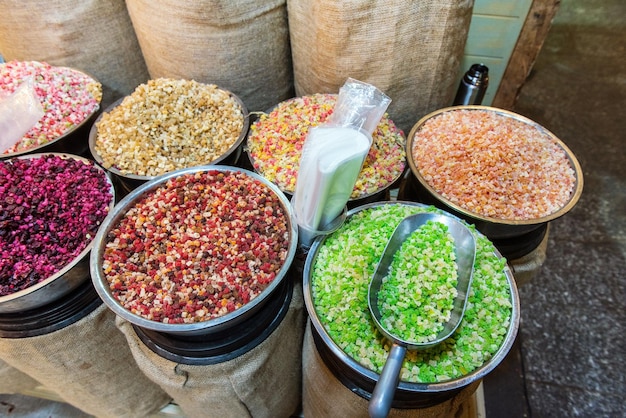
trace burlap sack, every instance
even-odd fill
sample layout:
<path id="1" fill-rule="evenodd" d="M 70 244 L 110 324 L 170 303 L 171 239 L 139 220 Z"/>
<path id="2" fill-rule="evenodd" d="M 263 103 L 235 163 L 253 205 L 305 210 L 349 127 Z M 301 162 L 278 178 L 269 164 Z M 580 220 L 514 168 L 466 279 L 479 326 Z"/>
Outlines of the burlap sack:
<path id="1" fill-rule="evenodd" d="M 542 241 L 533 251 L 517 259 L 509 261 L 509 265 L 512 271 L 517 286 L 519 287 L 531 281 L 541 270 L 547 256 L 547 248 L 549 236 L 549 223 L 547 228 L 548 228 Z"/>
<path id="2" fill-rule="evenodd" d="M 238 95 L 250 111 L 263 111 L 280 102 L 293 96 L 293 81 L 285 0 L 202 0 L 198 1 L 174 0 L 127 0 L 127 6 L 152 79 L 162 77 L 193 79 L 200 82 L 213 83 Z"/>
<path id="3" fill-rule="evenodd" d="M 217 417 L 221 418 L 262 417 L 272 418 L 289 417 L 297 411 L 301 400 L 301 355 L 304 326 L 304 307 L 301 285 L 295 285 L 291 303 L 286 316 L 270 336 L 259 345 L 246 353 L 234 359 L 213 365 L 191 365 L 176 363 L 156 354 L 140 340 L 130 323 L 118 317 L 116 322 L 118 327 L 126 336 L 129 345 L 139 367 L 152 381 L 158 383 L 173 399 L 183 412 L 187 418 L 206 418 Z"/>
<path id="4" fill-rule="evenodd" d="M 343 417 L 341 418 L 367 418 L 369 401 L 354 393 L 341 383 L 320 357 L 312 337 L 310 321 L 306 326 L 303 345 L 303 417 L 328 418 Z M 455 417 L 459 418 L 472 416 L 475 406 L 471 398 L 480 384 L 479 380 L 467 386 L 452 398 L 436 405 L 425 408 L 405 409 L 391 408 L 388 417 L 393 418 L 446 418 Z"/>
<path id="5" fill-rule="evenodd" d="M 5 61 L 15 60 L 24 61 L 43 61 L 54 65 L 72 67 L 89 73 L 103 84 L 102 108 L 106 107 L 115 100 L 132 92 L 136 86 L 146 81 L 149 77 L 125 4 L 124 0 L 3 0 L 0 4 L 0 54 L 4 56 Z"/>
<path id="6" fill-rule="evenodd" d="M 300 96 L 315 93 L 336 93 L 349 76 L 376 86 L 393 99 L 388 111 L 391 118 L 406 134 L 415 122 L 431 111 L 450 105 L 458 86 L 458 78 L 473 7 L 474 0 L 432 0 L 422 1 L 400 0 L 353 0 L 338 2 L 331 0 L 289 0 L 288 12 L 296 95 Z"/>
<path id="7" fill-rule="evenodd" d="M 41 384 L 29 376 L 11 366 L 2 360 L 0 360 L 0 394 L 13 394 L 20 393 L 27 390 L 31 390 Z"/>
<path id="8" fill-rule="evenodd" d="M 86 317 L 66 327 L 48 334 L 25 338 L 0 338 L 0 357 L 8 364 L 37 380 L 44 386 L 53 390 L 66 402 L 79 409 L 94 416 L 118 418 L 123 417 L 135 418 L 147 416 L 158 411 L 170 401 L 170 397 L 155 384 L 145 377 L 136 365 L 124 337 L 115 326 L 115 315 L 103 304 Z"/>

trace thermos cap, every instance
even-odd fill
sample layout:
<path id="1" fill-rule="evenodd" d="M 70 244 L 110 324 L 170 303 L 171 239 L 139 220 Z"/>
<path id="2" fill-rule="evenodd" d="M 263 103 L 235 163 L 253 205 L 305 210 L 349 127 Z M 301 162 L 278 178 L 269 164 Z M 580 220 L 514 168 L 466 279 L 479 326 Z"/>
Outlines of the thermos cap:
<path id="1" fill-rule="evenodd" d="M 477 85 L 484 84 L 488 84 L 489 77 L 488 73 L 489 71 L 488 67 L 483 64 L 473 64 L 467 72 L 466 71 L 465 78 L 472 84 Z"/>
<path id="2" fill-rule="evenodd" d="M 473 64 L 467 72 L 466 72 L 461 80 L 457 93 L 453 102 L 453 106 L 458 105 L 481 105 L 489 81 L 488 72 L 488 67 L 483 64 Z"/>

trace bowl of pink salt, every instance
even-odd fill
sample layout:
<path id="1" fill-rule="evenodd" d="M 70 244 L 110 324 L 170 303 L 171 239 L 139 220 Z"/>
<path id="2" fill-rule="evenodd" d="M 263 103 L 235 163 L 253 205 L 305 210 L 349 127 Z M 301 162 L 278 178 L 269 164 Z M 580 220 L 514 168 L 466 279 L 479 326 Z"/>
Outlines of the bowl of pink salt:
<path id="1" fill-rule="evenodd" d="M 425 116 L 415 124 L 407 138 L 407 159 L 412 173 L 418 183 L 421 200 L 436 205 L 465 219 L 491 239 L 509 239 L 530 233 L 571 210 L 580 198 L 583 186 L 583 177 L 580 165 L 572 151 L 551 132 L 539 124 L 521 115 L 501 109 L 485 106 L 457 106 L 437 110 Z"/>
<path id="2" fill-rule="evenodd" d="M 0 161 L 0 264 L 0 313 L 24 311 L 41 307 L 65 296 L 89 280 L 89 255 L 100 225 L 114 206 L 115 194 L 112 182 L 105 171 L 88 159 L 68 154 L 49 153 L 26 155 Z"/>
<path id="3" fill-rule="evenodd" d="M 88 151 L 88 138 L 89 130 L 99 111 L 102 97 L 102 85 L 93 76 L 74 68 L 54 66 L 44 62 L 32 61 L 10 61 L 5 63 L 0 63 L 0 95 L 4 97 L 12 94 L 25 82 L 32 80 L 35 95 L 41 104 L 43 115 L 30 130 L 12 146 L 0 153 L 0 160 L 33 153 L 56 152 L 83 155 Z"/>

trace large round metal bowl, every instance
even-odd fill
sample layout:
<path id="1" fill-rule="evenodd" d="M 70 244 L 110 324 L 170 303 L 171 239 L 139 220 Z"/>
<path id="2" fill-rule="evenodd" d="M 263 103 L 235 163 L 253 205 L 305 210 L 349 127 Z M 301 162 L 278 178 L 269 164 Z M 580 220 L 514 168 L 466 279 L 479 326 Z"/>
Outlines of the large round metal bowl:
<path id="1" fill-rule="evenodd" d="M 226 330 L 256 314 L 273 295 L 286 277 L 297 249 L 298 233 L 292 210 L 288 200 L 276 186 L 257 174 L 244 169 L 220 165 L 207 165 L 177 170 L 157 177 L 141 185 L 130 193 L 119 202 L 103 223 L 95 240 L 95 247 L 91 254 L 91 275 L 96 291 L 108 307 L 117 315 L 138 327 L 161 333 L 182 336 L 193 336 L 213 334 Z M 126 214 L 128 210 L 147 195 L 165 184 L 169 180 L 183 175 L 213 170 L 228 172 L 242 172 L 252 178 L 260 181 L 276 194 L 280 200 L 287 218 L 289 234 L 289 245 L 287 257 L 273 281 L 256 297 L 241 307 L 222 316 L 201 322 L 182 324 L 171 324 L 150 320 L 133 313 L 124 307 L 120 303 L 112 294 L 107 280 L 103 272 L 103 258 L 109 232 L 113 229 Z"/>
<path id="2" fill-rule="evenodd" d="M 89 280 L 90 268 L 89 263 L 90 253 L 94 246 L 95 237 L 79 255 L 58 272 L 44 280 L 32 286 L 9 295 L 0 297 L 0 313 L 6 313 L 24 311 L 39 308 L 67 295 Z M 32 158 L 38 158 L 43 155 L 58 155 L 64 158 L 72 158 L 92 165 L 106 176 L 112 197 L 109 207 L 109 213 L 113 210 L 115 203 L 115 191 L 110 175 L 100 167 L 88 159 L 70 154 L 56 153 L 41 153 L 16 157 L 21 159 Z"/>
<path id="3" fill-rule="evenodd" d="M 207 161 L 203 164 L 222 165 L 235 165 L 239 158 L 242 152 L 242 145 L 247 135 L 249 126 L 249 116 L 247 108 L 243 102 L 238 96 L 231 92 L 220 88 L 220 90 L 226 91 L 237 103 L 241 109 L 243 117 L 243 124 L 242 131 L 239 136 L 226 152 L 212 161 Z M 124 173 L 116 167 L 113 166 L 106 169 L 113 175 L 114 180 L 120 184 L 125 192 L 130 192 L 144 183 L 153 179 L 159 176 L 148 176 L 129 173 Z M 97 125 L 100 121 L 104 113 L 109 113 L 122 102 L 126 98 L 120 98 L 106 108 L 98 117 L 92 125 L 89 132 L 88 143 L 89 150 L 95 161 L 102 165 L 103 160 L 96 150 L 96 143 L 98 136 L 98 132 Z"/>
<path id="4" fill-rule="evenodd" d="M 433 204 L 466 220 L 489 238 L 495 240 L 514 238 L 533 232 L 547 223 L 562 216 L 571 210 L 578 201 L 582 193 L 583 185 L 583 176 L 581 166 L 572 151 L 559 139 L 552 133 L 539 124 L 523 116 L 510 111 L 486 106 L 471 105 L 450 107 L 437 110 L 426 115 L 415 124 L 409 134 L 406 146 L 408 163 L 414 178 L 418 180 L 420 199 L 423 203 Z M 443 196 L 428 183 L 420 172 L 420 168 L 416 163 L 413 156 L 414 139 L 416 134 L 427 121 L 445 112 L 453 112 L 461 110 L 477 110 L 495 113 L 503 117 L 514 119 L 535 128 L 553 140 L 565 153 L 575 174 L 575 185 L 568 201 L 559 209 L 548 215 L 539 218 L 522 220 L 508 220 L 485 216 L 462 207 Z"/>
<path id="5" fill-rule="evenodd" d="M 0 153 L 0 159 L 7 159 L 24 155 L 39 153 L 67 153 L 81 156 L 86 154 L 89 149 L 88 142 L 89 131 L 93 123 L 99 114 L 100 110 L 100 103 L 85 119 L 75 125 L 58 137 L 46 143 L 22 150 L 10 153 Z M 70 70 L 81 73 L 91 78 L 96 82 L 99 82 L 96 78 L 87 72 L 78 70 L 73 68 L 69 68 Z"/>
<path id="6" fill-rule="evenodd" d="M 398 184 L 400 180 L 406 171 L 406 159 L 404 155 L 399 158 L 381 153 L 378 157 L 372 164 L 385 160 L 389 160 L 395 158 L 394 162 L 403 168 L 397 171 L 394 176 L 383 184 L 379 184 L 377 188 L 361 193 L 358 196 L 353 194 L 348 202 L 348 207 L 352 208 L 365 204 L 379 201 L 386 200 L 388 190 Z M 316 101 L 315 105 L 311 105 L 311 112 L 320 112 L 320 116 L 325 113 L 321 110 L 317 110 L 317 102 L 318 100 L 327 104 L 331 103 L 339 95 L 335 94 L 315 94 L 315 95 L 291 98 L 280 103 L 267 110 L 265 113 L 269 115 L 274 111 L 281 106 L 289 106 L 296 103 L 297 100 L 309 100 Z M 252 128 L 247 139 L 247 144 L 245 148 L 247 157 L 254 171 L 262 175 L 267 174 L 259 165 L 259 159 L 255 157 L 250 146 L 251 140 Z M 293 195 L 295 187 L 288 187 L 277 180 L 276 183 L 279 187 L 289 198 Z M 302 126 L 294 127 L 294 131 L 298 132 L 302 132 L 310 127 L 317 126 L 317 122 L 314 123 L 310 121 L 302 124 Z M 404 147 L 404 133 L 397 128 L 389 118 L 389 130 L 394 129 L 398 129 L 398 136 L 402 138 L 402 142 L 398 143 L 400 147 Z M 369 160 L 366 161 L 357 181 L 366 182 L 370 179 L 365 171 Z M 304 139 L 301 139 L 300 143 L 292 144 L 293 138 L 285 140 L 286 145 L 295 145 L 296 148 L 303 146 Z M 376 170 L 371 168 L 370 174 L 379 175 L 380 169 Z M 290 162 L 297 167 L 299 163 L 299 155 L 298 159 Z M 251 125 L 260 124 L 259 118 Z M 378 147 L 380 146 L 374 141 L 372 147 Z M 287 172 L 288 168 L 283 167 Z"/>
<path id="7" fill-rule="evenodd" d="M 502 343 L 494 355 L 479 367 L 461 377 L 436 383 L 412 383 L 401 380 L 395 392 L 394 407 L 403 408 L 425 408 L 442 402 L 454 396 L 461 390 L 471 384 L 479 381 L 496 368 L 508 354 L 516 338 L 519 326 L 520 314 L 520 305 L 519 296 L 513 275 L 507 265 L 504 272 L 506 276 L 511 298 L 512 311 L 506 334 Z M 311 331 L 320 355 L 340 381 L 355 393 L 369 399 L 380 375 L 359 363 L 342 349 L 332 338 L 318 316 L 312 288 L 312 271 L 320 250 L 327 237 L 322 235 L 313 244 L 306 260 L 303 277 L 303 288 L 305 304 L 312 326 Z M 348 219 L 356 213 L 366 209 L 379 207 L 383 205 L 407 205 L 428 208 L 423 204 L 414 202 L 399 201 L 395 202 L 381 202 L 369 204 L 354 209 L 348 212 Z M 494 252 L 498 258 L 503 258 L 495 247 Z M 440 212 L 459 219 L 453 215 L 442 211 Z M 372 331 L 376 327 L 372 321 Z"/>

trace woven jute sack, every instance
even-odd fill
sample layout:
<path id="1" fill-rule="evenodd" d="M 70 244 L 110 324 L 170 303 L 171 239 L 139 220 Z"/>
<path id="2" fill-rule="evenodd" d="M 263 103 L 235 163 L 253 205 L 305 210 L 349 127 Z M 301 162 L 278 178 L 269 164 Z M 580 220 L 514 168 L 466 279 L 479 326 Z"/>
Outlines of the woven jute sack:
<path id="1" fill-rule="evenodd" d="M 162 77 L 182 79 L 193 79 L 200 82 L 216 84 L 238 95 L 250 111 L 263 111 L 280 102 L 293 96 L 293 76 L 290 51 L 286 4 L 285 0 L 127 0 L 127 6 L 152 79 Z"/>
<path id="2" fill-rule="evenodd" d="M 355 393 L 342 384 L 329 368 L 321 357 L 315 345 L 311 331 L 310 321 L 306 326 L 303 345 L 303 417 L 328 418 L 340 417 L 345 418 L 369 418 L 368 411 L 369 401 Z M 475 404 L 471 398 L 480 384 L 479 380 L 468 385 L 448 400 L 432 406 L 424 408 L 404 409 L 392 408 L 387 417 L 394 418 L 447 418 L 454 417 L 458 418 L 475 416 Z"/>
<path id="3" fill-rule="evenodd" d="M 301 354 L 305 318 L 301 285 L 295 285 L 288 311 L 280 324 L 263 342 L 242 355 L 220 363 L 207 365 L 191 365 L 174 362 L 155 353 L 141 341 L 131 324 L 118 317 L 117 326 L 126 336 L 129 345 L 141 370 L 154 382 L 158 383 L 173 399 L 187 418 L 236 418 L 247 417 L 270 418 L 290 417 L 297 412 L 301 401 L 302 384 Z"/>
<path id="4" fill-rule="evenodd" d="M 299 96 L 320 93 L 336 93 L 349 77 L 375 85 L 393 99 L 388 110 L 391 119 L 405 132 L 409 132 L 411 126 L 427 113 L 451 104 L 458 84 L 458 75 L 467 37 L 474 0 L 350 0 L 338 2 L 333 0 L 289 0 L 288 12 L 294 74 L 295 93 Z"/>
<path id="5" fill-rule="evenodd" d="M 0 358 L 13 367 L 30 376 L 46 387 L 54 390 L 64 401 L 89 414 L 99 417 L 119 418 L 124 417 L 135 418 L 149 416 L 164 407 L 171 399 L 160 387 L 145 377 L 135 363 L 124 337 L 115 326 L 115 314 L 102 304 L 87 316 L 66 327 L 44 335 L 22 338 L 0 338 Z"/>
<path id="6" fill-rule="evenodd" d="M 26 374 L 9 365 L 1 359 L 0 361 L 0 394 L 11 394 L 20 393 L 27 390 L 31 390 L 41 384 Z"/>
<path id="7" fill-rule="evenodd" d="M 52 65 L 72 67 L 86 72 L 97 78 L 103 86 L 103 98 L 101 103 L 103 108 L 119 98 L 129 94 L 140 84 L 148 80 L 149 75 L 126 8 L 124 0 L 3 0 L 0 4 L 0 14 L 2 21 L 0 25 L 0 52 L 6 61 L 10 60 L 47 62 Z"/>

